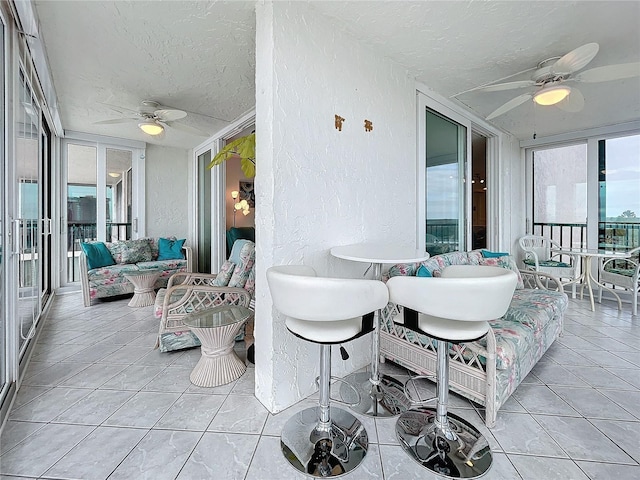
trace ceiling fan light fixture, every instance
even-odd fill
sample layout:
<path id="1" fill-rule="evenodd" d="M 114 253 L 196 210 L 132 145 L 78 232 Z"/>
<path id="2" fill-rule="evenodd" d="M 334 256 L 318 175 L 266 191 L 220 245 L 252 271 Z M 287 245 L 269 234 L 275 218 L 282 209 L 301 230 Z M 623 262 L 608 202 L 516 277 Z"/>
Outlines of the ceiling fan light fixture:
<path id="1" fill-rule="evenodd" d="M 540 90 L 534 95 L 533 99 L 537 104 L 545 106 L 554 105 L 560 102 L 566 98 L 571 92 L 571 88 L 563 85 L 556 85 L 554 86 L 545 87 Z"/>
<path id="2" fill-rule="evenodd" d="M 138 124 L 138 127 L 145 133 L 153 136 L 161 134 L 165 128 L 161 124 L 154 120 L 147 120 Z"/>

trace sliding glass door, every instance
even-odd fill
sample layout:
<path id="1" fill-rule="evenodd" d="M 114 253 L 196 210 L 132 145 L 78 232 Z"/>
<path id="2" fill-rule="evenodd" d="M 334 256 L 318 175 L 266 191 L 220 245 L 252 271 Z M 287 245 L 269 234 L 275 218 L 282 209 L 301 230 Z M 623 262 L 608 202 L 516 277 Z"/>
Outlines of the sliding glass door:
<path id="1" fill-rule="evenodd" d="M 16 108 L 15 131 L 15 158 L 18 201 L 17 205 L 18 211 L 16 225 L 18 256 L 18 325 L 20 354 L 23 355 L 28 341 L 35 334 L 35 325 L 41 310 L 41 279 L 39 262 L 49 260 L 42 258 L 41 229 L 42 221 L 46 220 L 42 211 L 43 198 L 40 153 L 40 109 L 22 70 L 20 69 L 18 87 L 20 101 Z"/>
<path id="2" fill-rule="evenodd" d="M 426 109 L 426 243 L 427 251 L 432 255 L 448 251 L 465 250 L 465 182 L 466 144 L 467 128 L 430 109 Z"/>
<path id="3" fill-rule="evenodd" d="M 79 281 L 79 259 L 81 242 L 98 240 L 111 242 L 126 240 L 144 235 L 144 222 L 141 217 L 142 202 L 136 200 L 144 197 L 143 178 L 144 163 L 140 149 L 121 146 L 113 146 L 84 140 L 66 139 L 63 143 L 63 155 L 66 165 L 67 174 L 66 191 L 66 236 L 64 240 L 66 248 L 66 259 L 67 283 Z"/>
<path id="4" fill-rule="evenodd" d="M 598 173 L 599 177 L 598 188 L 599 199 L 598 220 L 598 244 L 599 248 L 620 249 L 634 248 L 640 246 L 640 135 L 633 135 L 624 137 L 602 140 L 598 141 Z"/>

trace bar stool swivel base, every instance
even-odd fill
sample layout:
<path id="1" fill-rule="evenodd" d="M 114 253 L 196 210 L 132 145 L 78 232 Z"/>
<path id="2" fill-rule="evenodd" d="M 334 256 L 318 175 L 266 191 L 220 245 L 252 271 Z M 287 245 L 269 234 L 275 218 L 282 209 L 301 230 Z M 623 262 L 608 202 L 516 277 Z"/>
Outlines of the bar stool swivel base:
<path id="1" fill-rule="evenodd" d="M 331 425 L 324 429 L 319 428 L 319 407 L 310 407 L 296 414 L 288 420 L 283 429 L 281 436 L 281 448 L 285 457 L 294 468 L 308 475 L 316 477 L 337 477 L 348 473 L 355 469 L 362 461 L 368 449 L 368 436 L 364 427 L 358 419 L 350 413 L 340 408 L 330 407 L 330 417 Z"/>
<path id="2" fill-rule="evenodd" d="M 439 425 L 436 420 L 437 414 L 435 410 L 431 408 L 422 407 L 407 411 L 400 416 L 396 425 L 396 435 L 402 447 L 410 457 L 424 467 L 442 476 L 453 479 L 470 479 L 480 477 L 486 473 L 492 464 L 492 455 L 488 444 L 484 436 L 468 422 L 455 414 L 447 413 L 447 425 Z"/>
<path id="3" fill-rule="evenodd" d="M 340 389 L 340 395 L 343 401 L 351 406 L 351 409 L 357 413 L 382 418 L 387 418 L 396 416 L 410 409 L 411 403 L 404 394 L 404 387 L 403 383 L 392 377 L 385 375 L 381 375 L 378 385 L 372 385 L 370 372 L 356 372 L 345 377 L 344 381 L 357 391 L 360 397 L 360 402 L 354 405 L 357 401 L 354 397 L 353 391 L 343 386 Z"/>

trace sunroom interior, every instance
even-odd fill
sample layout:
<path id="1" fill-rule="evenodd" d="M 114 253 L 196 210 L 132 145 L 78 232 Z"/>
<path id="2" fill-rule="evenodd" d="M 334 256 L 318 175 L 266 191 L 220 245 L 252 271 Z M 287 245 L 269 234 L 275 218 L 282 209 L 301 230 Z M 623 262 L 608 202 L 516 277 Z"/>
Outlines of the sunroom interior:
<path id="1" fill-rule="evenodd" d="M 383 242 L 426 249 L 432 254 L 480 248 L 510 253 L 520 261 L 518 238 L 528 233 L 547 235 L 566 246 L 595 248 L 613 242 L 625 248 L 640 247 L 640 6 L 637 2 L 294 2 L 46 2 L 2 2 L 2 188 L 2 244 L 6 252 L 1 261 L 1 420 L 6 422 L 49 311 L 60 297 L 78 291 L 78 241 L 176 236 L 194 249 L 194 272 L 216 273 L 228 256 L 227 233 L 232 227 L 254 228 L 256 243 L 255 348 L 255 396 L 271 415 L 285 410 L 316 392 L 317 360 L 315 350 L 288 333 L 282 317 L 274 310 L 265 275 L 268 266 L 304 263 L 329 276 L 356 277 L 370 275 L 365 266 L 340 261 L 329 254 L 331 247 L 362 242 Z M 582 46 L 597 44 L 589 62 L 557 82 L 570 85 L 573 97 L 584 96 L 584 106 L 563 108 L 535 104 L 533 73 Z M 256 137 L 256 177 L 246 176 L 235 157 L 210 170 L 208 163 L 225 144 L 255 131 Z M 139 127 L 141 108 L 155 102 L 155 108 L 187 112 L 185 117 L 166 121 L 160 136 L 147 135 Z M 347 361 L 333 362 L 334 375 L 341 377 L 368 366 L 371 340 L 365 336 L 354 341 Z M 579 80 L 579 72 L 621 64 L 611 79 Z M 251 188 L 253 201 L 246 213 L 236 207 L 235 191 Z M 620 291 L 625 315 L 633 292 Z M 636 315 L 624 317 L 640 339 Z M 492 90 L 489 85 L 520 82 L 518 86 Z"/>

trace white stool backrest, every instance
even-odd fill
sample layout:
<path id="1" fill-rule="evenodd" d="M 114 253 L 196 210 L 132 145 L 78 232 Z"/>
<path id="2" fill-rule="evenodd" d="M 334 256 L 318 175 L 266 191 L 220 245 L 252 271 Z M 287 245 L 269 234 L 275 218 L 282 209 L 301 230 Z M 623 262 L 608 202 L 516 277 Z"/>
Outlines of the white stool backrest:
<path id="1" fill-rule="evenodd" d="M 312 267 L 297 265 L 271 266 L 267 271 L 266 275 L 275 308 L 284 315 L 303 320 L 312 321 L 339 321 L 358 317 L 384 307 L 388 302 L 389 295 L 386 286 L 380 281 L 376 280 L 332 278 L 318 277 Z"/>
<path id="2" fill-rule="evenodd" d="M 390 301 L 428 315 L 445 319 L 464 321 L 486 321 L 498 319 L 505 314 L 510 304 L 517 282 L 517 275 L 512 271 L 501 267 L 469 265 L 456 265 L 444 268 L 440 277 L 395 276 L 388 280 L 387 285 L 390 295 Z"/>

